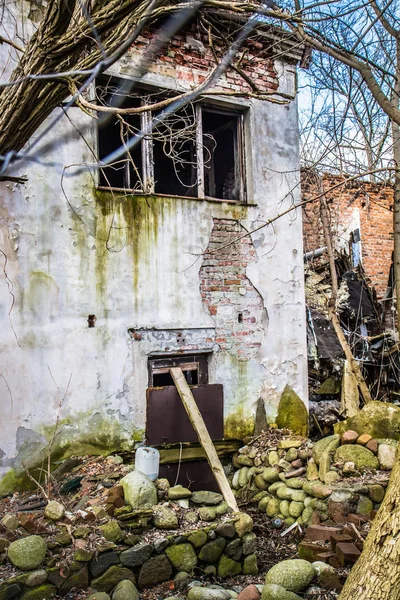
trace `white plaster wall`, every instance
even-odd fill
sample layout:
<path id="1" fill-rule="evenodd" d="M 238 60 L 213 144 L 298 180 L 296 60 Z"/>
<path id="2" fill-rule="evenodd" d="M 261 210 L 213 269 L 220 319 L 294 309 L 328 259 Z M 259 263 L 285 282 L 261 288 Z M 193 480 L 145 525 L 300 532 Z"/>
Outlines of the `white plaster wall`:
<path id="1" fill-rule="evenodd" d="M 70 121 L 64 117 L 46 139 L 46 150 L 35 151 L 39 162 L 20 163 L 15 173 L 29 177 L 25 185 L 0 183 L 0 260 L 4 270 L 0 277 L 0 390 L 3 416 L 0 427 L 0 475 L 34 463 L 39 452 L 44 449 L 59 417 L 56 444 L 70 454 L 75 450 L 111 450 L 132 445 L 132 435 L 140 437 L 145 427 L 145 399 L 148 352 L 164 351 L 166 346 L 154 336 L 150 342 L 132 340 L 128 328 L 191 329 L 213 328 L 213 319 L 204 311 L 199 290 L 200 254 L 207 246 L 215 218 L 238 219 L 249 231 L 281 213 L 299 200 L 297 104 L 281 105 L 253 100 L 250 105 L 246 144 L 250 200 L 255 207 L 176 199 L 139 200 L 130 211 L 117 199 L 108 215 L 102 218 L 92 176 L 88 169 L 77 174 L 66 165 L 92 163 L 93 157 L 83 138 L 94 148 L 95 131 L 89 118 L 73 107 L 69 112 Z M 258 397 L 263 396 L 269 417 L 273 420 L 282 389 L 288 384 L 307 402 L 307 362 L 303 277 L 301 211 L 294 211 L 252 235 L 258 259 L 248 267 L 247 277 L 262 296 L 269 320 L 258 358 L 240 362 L 213 342 L 214 353 L 210 366 L 210 383 L 224 383 L 225 417 L 236 413 L 245 419 L 253 414 Z M 88 314 L 97 314 L 96 328 L 87 328 Z"/>

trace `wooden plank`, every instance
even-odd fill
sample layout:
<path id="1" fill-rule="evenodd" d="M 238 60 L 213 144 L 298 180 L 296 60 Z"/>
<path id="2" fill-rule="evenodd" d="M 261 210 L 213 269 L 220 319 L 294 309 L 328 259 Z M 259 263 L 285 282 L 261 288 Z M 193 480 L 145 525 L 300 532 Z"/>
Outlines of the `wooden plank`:
<path id="1" fill-rule="evenodd" d="M 182 371 L 179 367 L 172 367 L 170 371 L 173 379 L 186 411 L 192 424 L 205 451 L 208 462 L 213 472 L 219 488 L 225 500 L 230 508 L 238 513 L 239 510 L 233 492 L 226 477 L 217 453 L 191 391 L 187 383 Z"/>
<path id="2" fill-rule="evenodd" d="M 191 442 L 178 444 L 171 444 L 168 446 L 154 446 L 160 451 L 160 464 L 167 464 L 197 460 L 203 460 L 207 458 L 204 448 L 199 444 Z M 214 442 L 215 449 L 219 457 L 229 456 L 236 452 L 239 448 L 243 446 L 243 442 L 236 440 L 221 441 Z"/>

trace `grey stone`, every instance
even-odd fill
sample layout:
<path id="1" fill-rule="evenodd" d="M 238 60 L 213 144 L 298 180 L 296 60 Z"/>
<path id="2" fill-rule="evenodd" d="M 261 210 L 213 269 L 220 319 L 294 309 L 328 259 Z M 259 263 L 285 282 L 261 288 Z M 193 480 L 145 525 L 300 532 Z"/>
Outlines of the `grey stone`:
<path id="1" fill-rule="evenodd" d="M 381 470 L 392 470 L 395 461 L 396 453 L 396 447 L 392 446 L 393 445 L 380 444 L 378 448 L 378 458 Z"/>
<path id="2" fill-rule="evenodd" d="M 112 600 L 139 600 L 139 593 L 136 587 L 132 581 L 128 580 L 123 580 L 118 583 L 113 592 L 112 596 Z"/>
<path id="3" fill-rule="evenodd" d="M 235 539 L 228 543 L 225 550 L 226 555 L 231 558 L 237 561 L 241 559 L 242 553 L 241 539 Z"/>
<path id="4" fill-rule="evenodd" d="M 121 564 L 128 567 L 136 567 L 141 565 L 149 559 L 151 555 L 153 550 L 153 546 L 149 544 L 144 543 L 138 544 L 131 548 L 125 551 L 121 552 L 120 557 Z"/>
<path id="5" fill-rule="evenodd" d="M 67 594 L 73 588 L 82 588 L 84 589 L 88 587 L 89 579 L 88 570 L 87 566 L 83 567 L 83 568 L 69 576 L 62 584 L 60 588 L 60 592 L 63 596 Z"/>
<path id="6" fill-rule="evenodd" d="M 223 496 L 219 493 L 208 491 L 195 491 L 191 497 L 191 501 L 197 504 L 208 506 L 213 506 L 219 504 L 223 501 Z"/>
<path id="7" fill-rule="evenodd" d="M 158 554 L 164 551 L 165 549 L 169 544 L 169 542 L 167 538 L 161 538 L 154 542 L 154 548 L 156 552 Z"/>
<path id="8" fill-rule="evenodd" d="M 120 563 L 117 553 L 113 550 L 102 553 L 98 554 L 96 558 L 91 561 L 89 567 L 93 577 L 98 577 L 102 573 L 106 571 L 110 566 L 115 565 Z"/>
<path id="9" fill-rule="evenodd" d="M 55 521 L 59 520 L 63 517 L 65 513 L 65 509 L 63 505 L 57 501 L 53 500 L 48 503 L 44 510 L 44 516 L 49 519 Z"/>
<path id="10" fill-rule="evenodd" d="M 92 588 L 99 591 L 103 591 L 108 593 L 111 592 L 118 583 L 123 580 L 128 579 L 134 583 L 136 582 L 134 574 L 127 568 L 119 566 L 111 566 L 99 577 L 92 580 L 91 585 Z"/>
<path id="11" fill-rule="evenodd" d="M 10 600 L 13 598 L 19 597 L 20 591 L 21 593 L 21 587 L 17 584 L 13 583 L 11 584 L 1 588 L 0 595 L 0 600 Z"/>
<path id="12" fill-rule="evenodd" d="M 40 536 L 32 535 L 12 542 L 8 548 L 8 557 L 14 566 L 22 570 L 33 570 L 40 566 L 44 559 L 47 550 L 47 546 L 44 540 Z"/>
<path id="13" fill-rule="evenodd" d="M 152 558 L 145 562 L 142 566 L 139 574 L 138 583 L 139 588 L 142 589 L 147 587 L 154 586 L 162 582 L 170 579 L 172 574 L 172 567 L 165 554 L 160 555 Z"/>
<path id="14" fill-rule="evenodd" d="M 217 526 L 215 530 L 217 534 L 229 539 L 233 538 L 235 535 L 235 529 L 232 523 L 222 523 Z"/>
<path id="15" fill-rule="evenodd" d="M 34 587 L 39 586 L 46 582 L 48 578 L 48 574 L 47 573 L 44 569 L 39 569 L 41 570 L 37 570 L 30 572 L 24 582 L 26 586 L 30 587 Z"/>
<path id="16" fill-rule="evenodd" d="M 207 587 L 192 587 L 189 591 L 188 596 L 188 600 L 229 600 L 230 596 L 225 590 L 221 589 L 214 589 Z"/>
<path id="17" fill-rule="evenodd" d="M 155 486 L 151 480 L 144 474 L 138 471 L 132 471 L 118 482 L 123 486 L 124 492 L 125 502 L 134 508 L 138 508 L 148 506 L 154 506 L 157 502 L 157 491 Z"/>
<path id="18" fill-rule="evenodd" d="M 268 572 L 265 579 L 265 584 L 275 584 L 284 587 L 287 591 L 298 592 L 306 588 L 311 582 L 315 574 L 314 570 L 310 563 L 301 559 L 292 559 L 283 561 L 272 567 Z"/>
<path id="19" fill-rule="evenodd" d="M 248 533 L 243 536 L 242 541 L 242 546 L 243 554 L 246 556 L 255 553 L 257 548 L 257 538 L 256 534 L 252 533 Z"/>
<path id="20" fill-rule="evenodd" d="M 192 493 L 189 489 L 185 488 L 180 485 L 176 485 L 178 486 L 171 487 L 169 488 L 168 493 L 168 499 L 171 500 L 175 500 L 189 498 L 192 494 Z"/>
<path id="21" fill-rule="evenodd" d="M 340 435 L 335 434 L 330 436 L 325 437 L 315 443 L 312 450 L 313 458 L 316 464 L 319 465 L 321 457 L 325 451 L 332 452 L 339 447 L 340 441 Z"/>

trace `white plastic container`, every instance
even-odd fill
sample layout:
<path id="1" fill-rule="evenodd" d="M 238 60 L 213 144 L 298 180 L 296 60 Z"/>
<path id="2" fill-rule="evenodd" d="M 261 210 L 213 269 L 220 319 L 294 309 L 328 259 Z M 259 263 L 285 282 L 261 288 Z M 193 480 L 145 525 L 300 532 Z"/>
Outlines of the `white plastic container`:
<path id="1" fill-rule="evenodd" d="M 159 465 L 160 455 L 158 450 L 150 447 L 143 446 L 137 449 L 135 455 L 135 470 L 141 472 L 146 475 L 149 479 L 153 481 L 157 479 L 159 474 Z"/>

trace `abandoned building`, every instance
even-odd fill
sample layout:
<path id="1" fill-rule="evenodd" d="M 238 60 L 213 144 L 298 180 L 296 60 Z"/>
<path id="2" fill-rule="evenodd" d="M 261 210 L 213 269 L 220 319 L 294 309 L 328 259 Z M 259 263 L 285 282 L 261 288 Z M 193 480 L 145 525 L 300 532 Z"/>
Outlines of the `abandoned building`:
<path id="1" fill-rule="evenodd" d="M 73 106 L 40 143 L 39 161 L 19 163 L 14 175 L 28 179 L 24 183 L 0 182 L 0 244 L 3 275 L 0 279 L 0 391 L 2 402 L 0 429 L 0 490 L 6 491 L 21 483 L 25 470 L 40 466 L 50 448 L 54 461 L 70 455 L 108 453 L 131 448 L 142 439 L 153 445 L 190 441 L 169 368 L 180 365 L 192 389 L 214 440 L 240 438 L 252 432 L 257 402 L 261 397 L 269 422 L 274 422 L 283 390 L 288 385 L 307 406 L 307 358 L 301 210 L 288 213 L 266 228 L 259 227 L 300 201 L 296 71 L 303 49 L 289 37 L 260 23 L 240 51 L 240 55 L 205 95 L 162 120 L 110 166 L 97 170 L 92 166 L 111 154 L 158 116 L 161 109 L 128 115 L 123 121 L 100 111 L 96 120 L 88 107 Z M 104 107 L 134 108 L 146 103 L 160 103 L 172 93 L 183 93 L 204 82 L 225 50 L 223 41 L 230 41 L 242 24 L 226 14 L 208 12 L 206 21 L 225 34 L 210 45 L 209 33 L 200 17 L 172 38 L 141 75 L 137 70 L 160 30 L 146 29 L 129 52 L 93 85 L 81 101 Z M 6 57 L 6 47 L 0 46 L 0 57 Z M 7 74 L 13 65 L 3 63 Z"/>

